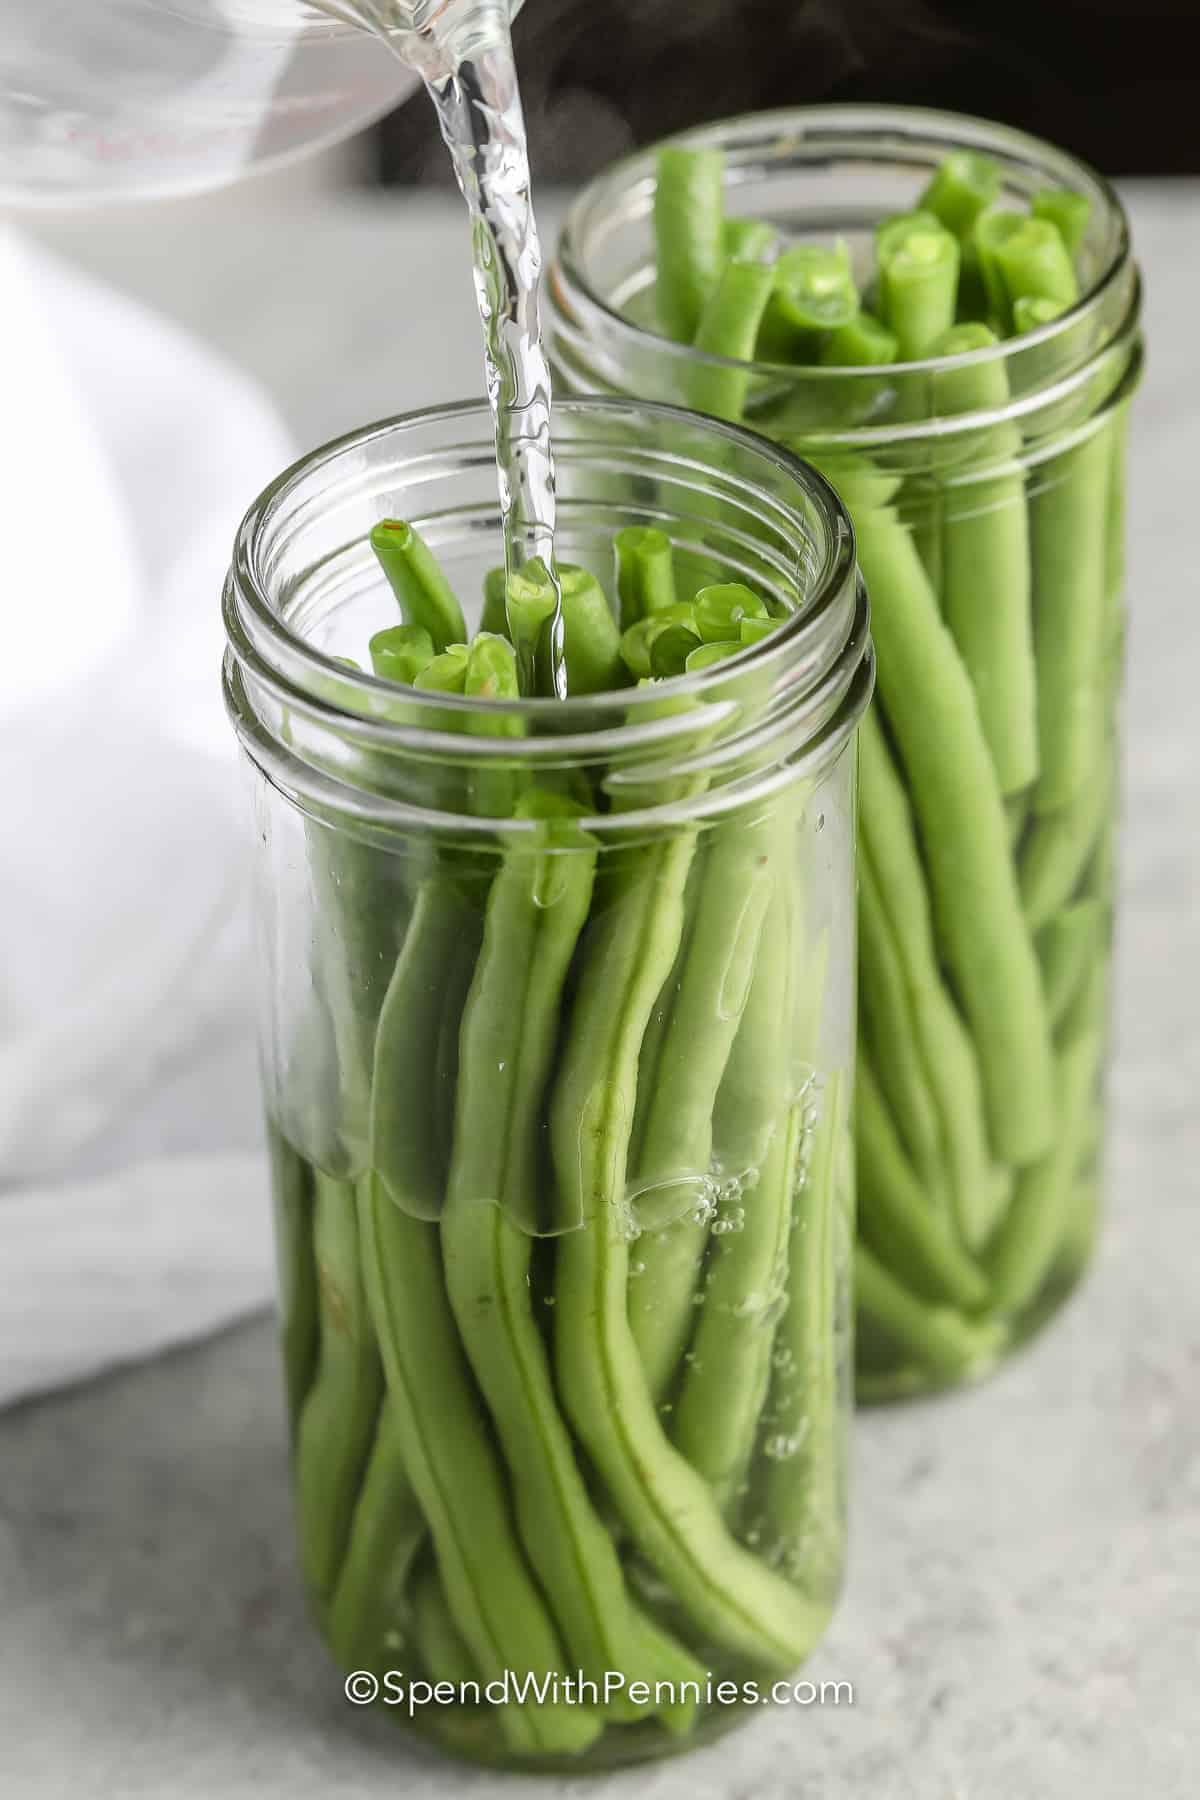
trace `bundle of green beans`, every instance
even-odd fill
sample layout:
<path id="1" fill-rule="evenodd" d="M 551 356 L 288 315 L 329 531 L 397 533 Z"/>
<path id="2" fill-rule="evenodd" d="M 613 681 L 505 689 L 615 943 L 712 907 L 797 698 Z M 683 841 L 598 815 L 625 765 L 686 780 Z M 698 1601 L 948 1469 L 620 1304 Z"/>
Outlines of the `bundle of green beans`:
<path id="1" fill-rule="evenodd" d="M 331 1646 L 344 1667 L 464 1683 L 585 1678 L 584 1704 L 516 1691 L 505 1704 L 428 1709 L 428 1728 L 466 1754 L 531 1762 L 647 1754 L 659 1733 L 682 1744 L 734 1713 L 706 1704 L 708 1672 L 740 1681 L 794 1668 L 819 1637 L 838 1586 L 842 1525 L 838 1257 L 845 1211 L 846 1072 L 816 1073 L 824 980 L 819 944 L 808 941 L 796 868 L 803 796 L 778 784 L 707 825 L 685 822 L 605 846 L 583 821 L 662 800 L 695 776 L 557 773 L 520 757 L 521 713 L 486 705 L 552 689 L 545 653 L 555 586 L 542 564 L 486 579 L 481 628 L 469 642 L 460 601 L 418 533 L 386 520 L 371 538 L 404 619 L 369 642 L 384 709 L 402 722 L 416 692 L 479 701 L 444 713 L 443 730 L 512 736 L 513 756 L 429 771 L 428 804 L 504 823 L 505 831 L 391 846 L 310 825 L 309 857 L 343 1117 L 365 1120 L 365 1153 L 335 1175 L 274 1134 L 283 1316 L 303 1566 Z M 781 615 L 750 587 L 725 583 L 688 592 L 667 536 L 636 526 L 616 535 L 612 602 L 592 572 L 559 568 L 568 688 L 575 695 L 660 683 L 664 714 L 695 705 L 699 745 L 705 709 L 671 679 L 740 653 L 778 625 Z"/>
<path id="2" fill-rule="evenodd" d="M 1119 666 L 1124 407 L 1096 400 L 1072 419 L 1017 425 L 1003 343 L 1051 325 L 1082 297 L 1078 267 L 1090 212 L 1086 196 L 1054 189 L 1025 206 L 1002 204 L 1000 168 L 976 153 L 947 156 L 910 212 L 880 221 L 872 244 L 788 242 L 772 224 L 725 216 L 722 153 L 672 145 L 659 152 L 655 214 L 658 323 L 664 335 L 706 354 L 685 365 L 686 398 L 700 410 L 752 425 L 823 466 L 851 513 L 871 602 L 878 667 L 877 707 L 862 740 L 857 1295 L 860 1394 L 882 1398 L 979 1374 L 1051 1309 L 1085 1261 L 1095 1220 L 1109 936 L 1115 703 Z M 1022 382 L 1050 384 L 1080 357 L 1087 319 L 1021 351 Z M 855 428 L 885 418 L 900 429 L 868 457 L 852 446 Z"/>

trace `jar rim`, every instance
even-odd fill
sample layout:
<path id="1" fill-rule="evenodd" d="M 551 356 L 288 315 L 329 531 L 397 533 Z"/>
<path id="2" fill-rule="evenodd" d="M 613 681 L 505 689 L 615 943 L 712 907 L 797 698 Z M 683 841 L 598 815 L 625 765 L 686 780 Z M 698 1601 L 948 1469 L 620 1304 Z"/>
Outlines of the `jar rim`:
<path id="1" fill-rule="evenodd" d="M 1101 313 L 1109 294 L 1130 263 L 1131 241 L 1127 216 L 1114 186 L 1087 162 L 1030 133 L 970 115 L 912 106 L 834 104 L 773 109 L 738 115 L 676 133 L 611 164 L 583 188 L 569 206 L 550 272 L 550 292 L 557 303 L 561 284 L 567 306 L 583 306 L 633 348 L 688 364 L 737 369 L 765 379 L 802 378 L 818 389 L 823 383 L 894 378 L 900 366 L 906 379 L 933 375 L 947 368 L 968 369 L 1011 359 L 1015 349 L 1039 351 Z M 635 322 L 603 296 L 585 274 L 577 248 L 586 214 L 607 194 L 617 196 L 651 180 L 658 151 L 666 145 L 730 150 L 731 145 L 763 147 L 774 142 L 778 161 L 808 142 L 832 151 L 841 139 L 846 154 L 855 141 L 866 141 L 875 160 L 889 142 L 907 142 L 947 154 L 955 150 L 980 151 L 1010 165 L 1048 164 L 1062 177 L 1062 185 L 1082 186 L 1103 203 L 1112 227 L 1112 243 L 1103 266 L 1073 306 L 1054 319 L 1014 339 L 1001 339 L 996 345 L 947 357 L 928 357 L 897 365 L 796 365 L 726 358 L 679 343 Z"/>
<path id="2" fill-rule="evenodd" d="M 818 566 L 798 608 L 761 642 L 703 671 L 651 685 L 563 699 L 532 696 L 509 702 L 405 689 L 406 723 L 384 715 L 396 703 L 396 685 L 340 661 L 291 627 L 272 589 L 271 538 L 291 504 L 303 510 L 303 486 L 342 459 L 359 471 L 369 446 L 443 427 L 456 431 L 458 450 L 492 448 L 492 421 L 487 402 L 470 400 L 416 410 L 353 431 L 307 454 L 277 476 L 250 506 L 239 527 L 222 603 L 227 637 L 224 673 L 226 703 L 242 742 L 258 762 L 295 763 L 292 752 L 264 722 L 255 694 L 317 730 L 335 731 L 360 751 L 381 750 L 430 758 L 452 749 L 456 759 L 483 765 L 518 759 L 534 764 L 633 754 L 659 756 L 696 733 L 693 703 L 706 703 L 705 719 L 733 718 L 747 677 L 756 677 L 756 690 L 771 697 L 772 719 L 803 746 L 828 746 L 853 729 L 870 688 L 871 655 L 865 603 L 857 587 L 853 533 L 846 510 L 823 475 L 789 450 L 743 428 L 663 404 L 589 396 L 556 402 L 556 416 L 574 422 L 625 420 L 682 429 L 714 445 L 732 445 L 797 489 L 796 505 L 713 462 L 689 464 L 711 489 L 730 482 L 816 551 Z M 471 715 L 523 721 L 520 740 L 483 729 L 466 735 L 459 727 Z M 675 716 L 660 715 L 664 696 L 684 702 Z M 375 796 L 365 810 L 396 816 Z M 464 424 L 478 427 L 478 437 L 465 442 Z M 814 514 L 823 542 L 812 543 Z"/>
<path id="3" fill-rule="evenodd" d="M 303 455 L 268 484 L 244 515 L 237 533 L 225 613 L 231 641 L 253 622 L 256 647 L 270 645 L 280 653 L 276 671 L 302 691 L 301 672 L 337 678 L 346 691 L 374 699 L 395 694 L 395 685 L 364 671 L 352 671 L 297 633 L 267 600 L 260 551 L 274 512 L 304 480 L 335 459 L 415 426 L 469 419 L 491 424 L 486 402 L 465 400 L 398 414 L 343 435 Z M 748 429 L 663 403 L 590 396 L 555 401 L 556 413 L 672 420 L 720 441 L 736 443 L 793 480 L 817 506 L 826 530 L 822 566 L 814 581 L 814 594 L 769 636 L 740 655 L 695 674 L 671 678 L 670 695 L 691 699 L 709 698 L 723 687 L 731 671 L 770 670 L 787 661 L 798 640 L 813 638 L 854 568 L 853 532 L 845 509 L 825 475 L 792 451 Z M 664 689 L 631 687 L 608 695 L 530 696 L 514 701 L 469 701 L 460 696 L 413 690 L 412 701 L 433 715 L 480 710 L 547 723 L 595 714 L 598 703 L 615 702 L 623 712 L 653 709 Z M 556 742 L 562 747 L 565 735 L 556 729 Z"/>

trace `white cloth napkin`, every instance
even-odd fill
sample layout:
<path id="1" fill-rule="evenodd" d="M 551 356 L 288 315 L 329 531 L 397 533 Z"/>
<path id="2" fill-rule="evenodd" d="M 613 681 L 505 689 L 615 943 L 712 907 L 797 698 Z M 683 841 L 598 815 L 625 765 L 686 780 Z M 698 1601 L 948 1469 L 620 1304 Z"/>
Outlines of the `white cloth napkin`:
<path id="1" fill-rule="evenodd" d="M 5 603 L 0 658 L 0 1403 L 204 1333 L 267 1301 L 271 1287 L 267 1185 L 259 1124 L 245 915 L 246 836 L 233 740 L 221 709 L 219 593 L 236 525 L 249 500 L 292 456 L 282 426 L 248 380 L 179 330 L 10 234 L 0 233 L 0 390 L 6 401 L 0 448 Z"/>

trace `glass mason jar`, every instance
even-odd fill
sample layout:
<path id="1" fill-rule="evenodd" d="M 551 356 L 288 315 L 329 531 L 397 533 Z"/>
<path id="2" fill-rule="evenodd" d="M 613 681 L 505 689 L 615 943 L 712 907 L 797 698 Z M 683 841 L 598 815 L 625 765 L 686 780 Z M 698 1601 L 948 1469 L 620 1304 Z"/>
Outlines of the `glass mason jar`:
<path id="1" fill-rule="evenodd" d="M 598 697 L 502 702 L 402 689 L 359 671 L 369 636 L 397 618 L 367 538 L 383 515 L 414 522 L 473 617 L 500 540 L 491 419 L 485 407 L 453 407 L 385 423 L 319 451 L 281 477 L 247 515 L 226 592 L 226 701 L 251 767 L 256 823 L 263 1074 L 273 1143 L 285 1350 L 303 1567 L 319 1622 L 343 1669 L 455 1686 L 459 1704 L 402 1707 L 418 1728 L 471 1758 L 540 1767 L 626 1761 L 702 1742 L 739 1715 L 715 1684 L 785 1675 L 820 1637 L 838 1590 L 842 1555 L 851 1219 L 848 1111 L 854 1037 L 854 733 L 873 681 L 866 614 L 846 518 L 828 485 L 789 454 L 742 431 L 659 407 L 569 401 L 556 416 L 560 555 L 611 582 L 613 532 L 651 521 L 671 533 L 680 586 L 737 576 L 788 618 L 754 647 L 701 673 Z"/>
<path id="2" fill-rule="evenodd" d="M 550 332 L 559 391 L 616 393 L 699 405 L 732 393 L 737 418 L 821 466 L 848 505 L 872 608 L 879 695 L 861 738 L 860 1058 L 855 1132 L 858 1164 L 857 1379 L 860 1398 L 885 1399 L 977 1378 L 1054 1312 L 1087 1262 L 1095 1233 L 1100 1182 L 1116 795 L 1116 715 L 1121 667 L 1126 412 L 1140 368 L 1139 286 L 1124 215 L 1112 189 L 1087 167 L 1036 139 L 981 121 L 902 108 L 832 107 L 763 114 L 714 125 L 672 141 L 724 151 L 727 214 L 767 220 L 790 241 L 846 239 L 855 268 L 868 269 L 877 222 L 913 206 L 936 166 L 952 150 L 980 151 L 999 164 L 1009 205 L 1048 187 L 1073 189 L 1090 201 L 1078 305 L 1029 334 L 951 358 L 864 368 L 729 363 L 655 334 L 655 149 L 603 173 L 573 204 L 551 275 Z"/>

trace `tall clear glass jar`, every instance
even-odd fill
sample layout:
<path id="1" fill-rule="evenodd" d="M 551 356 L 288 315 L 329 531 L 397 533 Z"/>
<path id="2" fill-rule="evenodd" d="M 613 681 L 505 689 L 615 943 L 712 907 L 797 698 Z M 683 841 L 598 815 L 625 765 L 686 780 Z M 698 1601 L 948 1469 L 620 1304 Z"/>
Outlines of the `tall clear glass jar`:
<path id="1" fill-rule="evenodd" d="M 407 518 L 435 552 L 471 620 L 500 543 L 490 414 L 470 405 L 390 421 L 321 450 L 280 478 L 246 517 L 225 595 L 227 704 L 250 766 L 255 817 L 263 1072 L 274 1154 L 284 1340 L 303 1568 L 327 1642 L 363 1697 L 377 1681 L 402 1718 L 467 1757 L 540 1768 L 632 1760 L 703 1742 L 805 1658 L 830 1617 L 842 1564 L 852 1227 L 847 1117 L 854 1042 L 854 733 L 873 680 L 866 613 L 845 514 L 820 476 L 751 434 L 663 408 L 591 400 L 558 409 L 559 553 L 611 586 L 614 532 L 652 523 L 670 532 L 681 586 L 736 577 L 785 617 L 769 638 L 702 673 L 601 696 L 507 702 L 403 689 L 359 671 L 369 637 L 397 617 L 367 540 L 381 516 Z M 424 1682 L 455 1703 L 420 1703 Z"/>
<path id="2" fill-rule="evenodd" d="M 730 364 L 655 332 L 655 148 L 604 172 L 572 205 L 551 275 L 550 332 L 559 391 L 621 394 L 707 406 L 711 394 L 746 396 L 736 417 L 822 467 L 850 510 L 873 612 L 880 695 L 862 740 L 857 1327 L 858 1395 L 880 1400 L 977 1378 L 1054 1312 L 1087 1262 L 1095 1233 L 1101 1174 L 1116 790 L 1116 717 L 1121 670 L 1126 411 L 1140 371 L 1139 286 L 1125 217 L 1115 193 L 1095 172 L 1047 144 L 991 123 L 911 109 L 828 106 L 732 119 L 672 141 L 724 152 L 726 215 L 766 220 L 790 242 L 845 240 L 856 271 L 869 271 L 879 220 L 910 209 L 948 152 L 980 152 L 1000 165 L 1003 204 L 1021 206 L 1039 189 L 1069 188 L 1089 202 L 1078 304 L 1040 328 L 958 357 L 867 367 Z"/>

